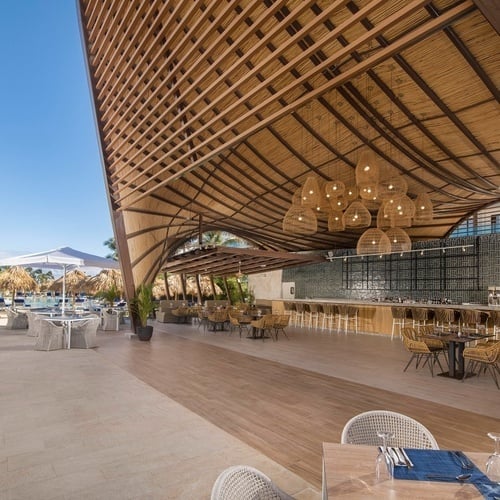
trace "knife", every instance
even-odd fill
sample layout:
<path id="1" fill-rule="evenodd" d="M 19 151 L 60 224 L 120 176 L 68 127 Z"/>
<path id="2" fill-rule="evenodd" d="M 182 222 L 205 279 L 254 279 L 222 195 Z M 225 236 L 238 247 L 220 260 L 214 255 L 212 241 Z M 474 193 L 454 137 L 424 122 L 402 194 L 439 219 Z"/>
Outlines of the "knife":
<path id="1" fill-rule="evenodd" d="M 404 448 L 400 448 L 401 452 L 405 458 L 405 460 L 407 463 L 409 467 L 414 467 L 414 465 L 408 456 Z"/>

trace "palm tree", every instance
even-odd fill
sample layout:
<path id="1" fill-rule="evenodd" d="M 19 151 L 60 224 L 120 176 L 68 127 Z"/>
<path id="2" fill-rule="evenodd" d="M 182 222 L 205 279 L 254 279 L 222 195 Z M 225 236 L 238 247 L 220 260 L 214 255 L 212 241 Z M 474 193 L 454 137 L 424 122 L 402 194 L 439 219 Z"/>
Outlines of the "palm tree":
<path id="1" fill-rule="evenodd" d="M 116 241 L 114 237 L 111 237 L 102 243 L 106 246 L 113 252 L 107 255 L 106 254 L 106 258 L 112 259 L 117 261 L 118 259 L 118 254 L 117 250 Z"/>

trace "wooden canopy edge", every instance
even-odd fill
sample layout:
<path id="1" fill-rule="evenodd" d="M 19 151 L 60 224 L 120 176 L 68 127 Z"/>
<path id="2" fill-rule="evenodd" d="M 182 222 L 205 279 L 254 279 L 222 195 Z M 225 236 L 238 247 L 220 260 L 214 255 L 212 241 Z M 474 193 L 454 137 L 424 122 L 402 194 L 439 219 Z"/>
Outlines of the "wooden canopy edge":
<path id="1" fill-rule="evenodd" d="M 162 271 L 173 273 L 198 274 L 203 275 L 226 276 L 236 275 L 241 272 L 243 274 L 252 274 L 289 267 L 306 265 L 325 261 L 321 255 L 310 253 L 297 253 L 261 250 L 259 249 L 222 247 L 204 247 L 170 257 Z"/>

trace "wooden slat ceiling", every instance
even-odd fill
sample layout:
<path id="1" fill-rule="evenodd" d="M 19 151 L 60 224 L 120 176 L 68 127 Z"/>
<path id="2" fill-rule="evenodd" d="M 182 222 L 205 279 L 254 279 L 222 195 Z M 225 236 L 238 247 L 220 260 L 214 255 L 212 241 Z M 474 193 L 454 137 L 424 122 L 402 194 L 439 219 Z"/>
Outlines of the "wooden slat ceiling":
<path id="1" fill-rule="evenodd" d="M 305 236 L 283 232 L 282 223 L 294 193 L 310 174 L 323 181 L 338 179 L 354 184 L 354 169 L 361 151 L 370 147 L 378 156 L 382 165 L 406 176 L 410 198 L 425 191 L 434 203 L 434 221 L 407 228 L 412 240 L 443 238 L 465 216 L 500 199 L 499 120 L 500 45 L 493 1 L 451 0 L 430 1 L 414 0 L 298 0 L 294 1 L 218 0 L 80 0 L 80 15 L 116 238 L 128 286 L 150 279 L 163 268 L 181 244 L 201 231 L 224 230 L 249 240 L 256 248 L 281 254 L 355 247 L 362 229 L 329 233 L 326 218 L 319 217 L 317 234 Z M 207 272 L 218 270 L 217 262 Z"/>

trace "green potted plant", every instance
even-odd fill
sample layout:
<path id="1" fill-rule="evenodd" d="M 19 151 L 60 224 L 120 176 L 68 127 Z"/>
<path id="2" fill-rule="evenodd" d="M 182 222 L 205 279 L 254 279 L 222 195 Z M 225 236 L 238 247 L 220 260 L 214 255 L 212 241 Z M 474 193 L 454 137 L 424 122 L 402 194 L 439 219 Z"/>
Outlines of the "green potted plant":
<path id="1" fill-rule="evenodd" d="M 138 321 L 138 324 L 136 328 L 136 332 L 140 340 L 147 341 L 151 339 L 153 332 L 153 326 L 147 324 L 147 322 L 150 315 L 155 309 L 155 305 L 152 293 L 152 284 L 141 284 L 137 289 L 134 298 L 132 302 L 133 310 Z"/>
<path id="2" fill-rule="evenodd" d="M 114 303 L 115 299 L 121 298 L 120 297 L 120 293 L 114 284 L 112 284 L 109 288 L 103 291 L 99 294 L 100 296 L 104 301 L 107 306 L 112 307 Z"/>

